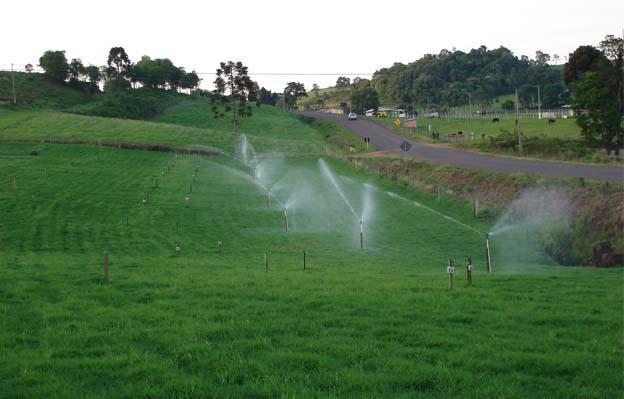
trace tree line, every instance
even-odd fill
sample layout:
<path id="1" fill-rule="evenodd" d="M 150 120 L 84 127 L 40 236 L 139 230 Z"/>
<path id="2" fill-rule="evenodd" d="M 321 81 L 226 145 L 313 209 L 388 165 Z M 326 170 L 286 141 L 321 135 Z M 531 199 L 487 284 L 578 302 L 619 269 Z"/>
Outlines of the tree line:
<path id="1" fill-rule="evenodd" d="M 467 105 L 470 101 L 485 105 L 490 103 L 498 96 L 511 93 L 518 87 L 520 94 L 520 100 L 526 107 L 536 102 L 537 85 L 543 89 L 542 104 L 548 107 L 553 107 L 566 102 L 566 91 L 562 81 L 561 66 L 548 63 L 555 57 L 538 50 L 533 60 L 526 56 L 516 57 L 508 48 L 502 47 L 491 50 L 482 46 L 467 52 L 443 49 L 437 54 L 427 54 L 410 64 L 396 63 L 390 67 L 381 69 L 375 72 L 372 79 L 372 85 L 377 91 L 382 102 L 396 104 L 409 110 L 420 108 L 441 110 L 450 107 Z"/>
<path id="2" fill-rule="evenodd" d="M 114 47 L 110 49 L 105 66 L 97 66 L 91 65 L 85 66 L 80 58 L 74 58 L 68 61 L 64 50 L 47 50 L 39 59 L 39 66 L 44 70 L 44 74 L 56 81 L 66 83 L 73 87 L 92 93 L 100 92 L 100 83 L 104 81 L 104 91 L 117 91 L 139 86 L 174 90 L 185 89 L 192 90 L 198 88 L 201 80 L 195 71 L 187 72 L 184 67 L 178 67 L 169 58 L 159 59 L 153 59 L 148 56 L 144 56 L 136 63 L 132 62 L 123 47 Z M 32 65 L 28 64 L 24 67 L 28 71 L 32 71 Z"/>

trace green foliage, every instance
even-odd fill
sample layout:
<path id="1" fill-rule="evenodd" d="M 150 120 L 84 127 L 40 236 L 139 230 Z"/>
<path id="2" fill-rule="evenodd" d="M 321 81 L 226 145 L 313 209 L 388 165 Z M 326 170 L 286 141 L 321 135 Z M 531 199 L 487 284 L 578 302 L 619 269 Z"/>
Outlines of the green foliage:
<path id="1" fill-rule="evenodd" d="M 138 82 L 145 86 L 153 88 L 170 88 L 175 91 L 180 85 L 184 77 L 185 87 L 194 88 L 199 82 L 199 77 L 195 74 L 185 78 L 186 74 L 184 70 L 175 66 L 171 60 L 167 59 L 152 59 L 147 56 L 143 56 L 140 61 L 131 67 L 129 71 L 130 78 L 134 82 Z"/>
<path id="2" fill-rule="evenodd" d="M 585 72 L 598 70 L 605 64 L 606 58 L 602 52 L 593 46 L 587 45 L 579 46 L 570 56 L 568 61 L 564 66 L 564 82 L 568 85 L 572 83 L 583 79 Z"/>
<path id="3" fill-rule="evenodd" d="M 350 78 L 342 76 L 341 76 L 337 78 L 335 87 L 343 90 L 348 89 L 351 83 L 351 82 Z"/>
<path id="4" fill-rule="evenodd" d="M 351 100 L 351 106 L 354 111 L 358 113 L 363 113 L 367 110 L 372 109 L 377 110 L 379 106 L 379 98 L 377 92 L 374 88 L 369 85 L 359 85 L 352 89 Z"/>
<path id="5" fill-rule="evenodd" d="M 95 100 L 84 105 L 75 106 L 67 110 L 70 112 L 85 115 L 131 119 L 147 119 L 163 113 L 165 109 L 173 105 L 183 97 L 172 92 L 146 88 L 132 90 L 107 92 L 99 96 Z"/>
<path id="6" fill-rule="evenodd" d="M 47 75 L 40 73 L 36 73 L 14 72 L 14 76 L 17 101 L 18 105 L 27 105 L 33 107 L 38 107 L 60 109 L 89 101 L 84 91 L 69 87 L 65 82 L 61 82 L 51 79 Z M 3 100 L 7 101 L 12 98 L 12 93 L 11 72 L 0 72 L 0 101 Z"/>
<path id="7" fill-rule="evenodd" d="M 278 93 L 274 93 L 262 87 L 259 92 L 258 101 L 261 104 L 274 106 L 276 105 L 279 98 L 279 94 Z"/>
<path id="8" fill-rule="evenodd" d="M 586 142 L 591 146 L 605 148 L 609 154 L 613 151 L 618 154 L 624 143 L 624 128 L 622 124 L 624 111 L 624 73 L 622 40 L 608 37 L 601 44 L 604 49 L 604 53 L 591 46 L 581 46 L 573 53 L 565 67 L 566 82 L 571 83 L 574 91 L 572 105 L 577 115 L 577 123 Z M 607 56 L 612 57 L 611 61 Z"/>
<path id="9" fill-rule="evenodd" d="M 41 67 L 50 78 L 59 82 L 65 82 L 69 73 L 69 65 L 65 56 L 65 51 L 58 51 L 48 50 L 39 58 L 39 64 Z"/>
<path id="10" fill-rule="evenodd" d="M 560 68 L 548 65 L 544 62 L 546 58 L 544 53 L 538 53 L 539 60 L 531 61 L 527 58 L 518 59 L 511 51 L 503 47 L 489 51 L 484 45 L 469 52 L 443 50 L 438 54 L 427 54 L 417 61 L 407 64 L 395 63 L 392 67 L 379 69 L 373 76 L 373 87 L 378 91 L 381 101 L 387 103 L 410 105 L 437 109 L 468 104 L 468 99 L 464 92 L 471 92 L 474 103 L 488 104 L 497 96 L 513 92 L 514 89 L 523 85 L 541 86 L 561 82 Z"/>
<path id="11" fill-rule="evenodd" d="M 501 128 L 501 133 L 495 136 L 489 136 L 489 146 L 498 151 L 510 152 L 517 153 L 521 155 L 528 155 L 544 157 L 561 156 L 569 159 L 586 157 L 590 155 L 592 151 L 580 140 L 567 139 L 558 137 L 551 137 L 544 135 L 527 136 L 523 135 L 522 142 L 523 146 L 521 151 L 518 150 L 518 137 L 515 133 Z"/>
<path id="12" fill-rule="evenodd" d="M 290 110 L 291 109 L 295 108 L 299 98 L 308 96 L 305 88 L 303 83 L 295 82 L 289 82 L 284 90 L 284 100 Z"/>
<path id="13" fill-rule="evenodd" d="M 217 76 L 214 82 L 215 85 L 212 111 L 215 117 L 224 117 L 227 112 L 231 114 L 232 129 L 235 133 L 239 122 L 238 117 L 250 117 L 253 112 L 250 103 L 257 101 L 257 86 L 248 75 L 248 67 L 244 66 L 241 61 L 235 62 L 229 61 L 226 63 L 221 61 L 220 66 L 216 71 Z"/>
<path id="14" fill-rule="evenodd" d="M 505 100 L 505 101 L 501 103 L 501 109 L 508 111 L 513 111 L 515 108 L 515 102 L 512 100 Z"/>

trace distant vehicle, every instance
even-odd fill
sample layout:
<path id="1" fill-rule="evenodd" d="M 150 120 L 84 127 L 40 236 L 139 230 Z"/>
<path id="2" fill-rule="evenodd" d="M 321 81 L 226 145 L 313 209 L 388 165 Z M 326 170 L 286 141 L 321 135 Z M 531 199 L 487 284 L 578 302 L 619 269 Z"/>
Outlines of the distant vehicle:
<path id="1" fill-rule="evenodd" d="M 353 112 L 352 112 L 348 114 L 348 120 L 357 120 L 357 114 Z"/>

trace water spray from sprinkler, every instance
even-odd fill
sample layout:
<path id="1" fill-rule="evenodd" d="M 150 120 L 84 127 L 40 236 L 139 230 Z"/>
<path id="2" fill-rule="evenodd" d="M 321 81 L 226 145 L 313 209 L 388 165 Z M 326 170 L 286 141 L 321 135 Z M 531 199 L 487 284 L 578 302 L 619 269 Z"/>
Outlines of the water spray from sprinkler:
<path id="1" fill-rule="evenodd" d="M 272 190 L 270 189 L 268 189 L 268 202 L 267 202 L 269 209 L 271 206 L 271 198 Z"/>
<path id="2" fill-rule="evenodd" d="M 284 207 L 284 215 L 285 231 L 288 232 L 289 228 L 288 220 L 287 209 L 288 208 Z"/>

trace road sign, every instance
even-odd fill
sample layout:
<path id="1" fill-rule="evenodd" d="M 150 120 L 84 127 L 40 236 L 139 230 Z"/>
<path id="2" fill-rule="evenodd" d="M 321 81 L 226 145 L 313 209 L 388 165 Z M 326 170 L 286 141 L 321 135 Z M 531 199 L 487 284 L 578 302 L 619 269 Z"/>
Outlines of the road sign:
<path id="1" fill-rule="evenodd" d="M 404 152 L 408 152 L 411 147 L 411 144 L 409 142 L 405 141 L 404 140 L 400 146 L 400 147 Z"/>
<path id="2" fill-rule="evenodd" d="M 401 125 L 401 120 L 397 118 L 397 119 L 394 120 L 394 123 L 397 127 Z"/>

